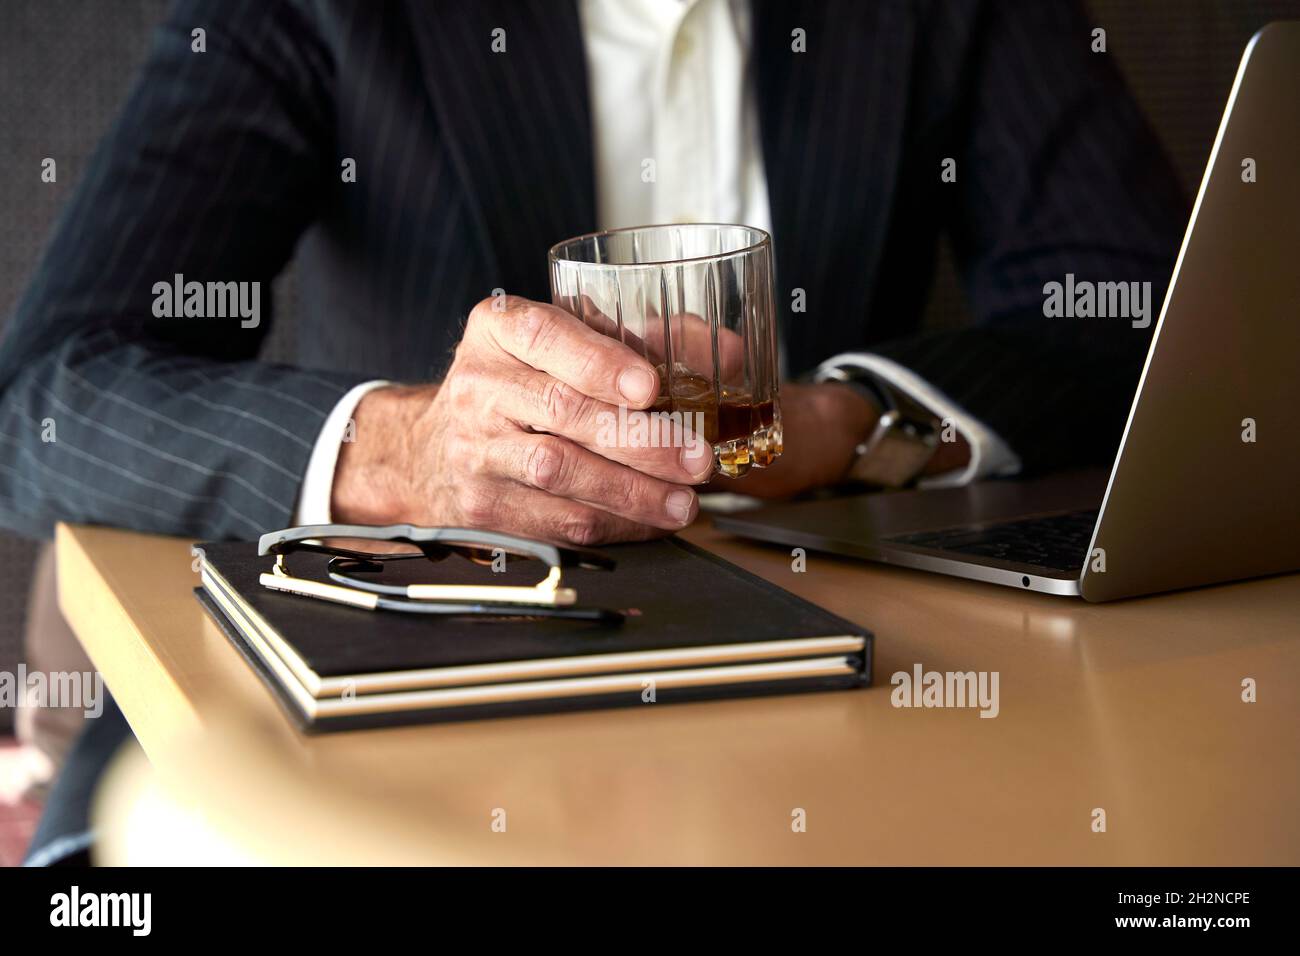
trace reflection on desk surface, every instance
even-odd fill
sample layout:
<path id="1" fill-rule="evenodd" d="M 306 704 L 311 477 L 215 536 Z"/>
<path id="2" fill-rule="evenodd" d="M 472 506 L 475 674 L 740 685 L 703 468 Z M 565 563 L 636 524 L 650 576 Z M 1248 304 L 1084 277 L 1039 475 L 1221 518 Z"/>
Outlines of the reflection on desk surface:
<path id="1" fill-rule="evenodd" d="M 419 837 L 401 851 L 421 859 L 538 860 L 554 862 L 746 862 L 1259 864 L 1300 862 L 1300 831 L 1291 824 L 1300 797 L 1300 765 L 1295 758 L 1300 702 L 1281 690 L 1300 682 L 1300 575 L 1266 579 L 1100 606 L 813 554 L 803 574 L 792 571 L 789 552 L 730 539 L 701 523 L 686 536 L 763 576 L 870 628 L 877 634 L 876 686 L 863 691 L 473 722 L 304 738 L 293 729 L 193 600 L 189 545 L 100 529 L 65 529 L 61 538 L 61 577 L 68 614 L 175 798 L 242 812 L 277 835 L 280 859 L 305 859 L 335 838 L 356 859 L 391 859 L 379 846 L 393 829 Z M 919 665 L 928 671 L 999 672 L 999 716 L 985 720 L 972 708 L 897 708 L 891 704 L 891 676 Z M 314 803 L 310 827 L 289 813 L 294 801 L 329 792 Z M 507 811 L 511 841 L 489 827 L 496 809 Z M 147 573 L 127 558 L 145 544 L 152 557 Z M 1241 700 L 1245 678 L 1258 682 L 1256 703 Z M 1097 807 L 1107 813 L 1107 832 L 1092 832 Z M 794 810 L 805 812 L 806 833 L 790 829 Z M 207 776 L 188 773 L 198 756 Z"/>

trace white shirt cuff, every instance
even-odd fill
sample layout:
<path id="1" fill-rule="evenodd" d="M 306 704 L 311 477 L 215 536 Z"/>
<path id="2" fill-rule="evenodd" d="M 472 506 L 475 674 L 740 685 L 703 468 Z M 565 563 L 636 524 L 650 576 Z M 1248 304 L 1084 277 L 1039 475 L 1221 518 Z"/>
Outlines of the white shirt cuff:
<path id="1" fill-rule="evenodd" d="M 999 477 L 1017 474 L 1021 468 L 1021 460 L 995 432 L 936 387 L 909 369 L 887 358 L 871 353 L 844 353 L 826 361 L 818 368 L 816 377 L 820 380 L 822 372 L 833 367 L 854 366 L 870 372 L 930 410 L 943 421 L 944 428 L 950 425 L 967 441 L 970 448 L 970 460 L 965 467 L 922 479 L 917 486 L 924 488 L 957 487 L 985 477 Z"/>
<path id="2" fill-rule="evenodd" d="M 327 417 L 318 435 L 306 470 L 295 510 L 294 523 L 298 526 L 331 523 L 331 500 L 334 477 L 341 444 L 347 436 L 347 429 L 357 405 L 365 394 L 375 389 L 392 384 L 384 380 L 373 380 L 354 387 L 340 399 Z"/>

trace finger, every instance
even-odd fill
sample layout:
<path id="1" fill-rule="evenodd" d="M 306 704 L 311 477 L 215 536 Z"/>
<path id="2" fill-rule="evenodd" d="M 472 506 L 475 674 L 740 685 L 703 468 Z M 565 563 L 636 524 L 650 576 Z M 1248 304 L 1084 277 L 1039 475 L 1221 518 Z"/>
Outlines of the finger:
<path id="1" fill-rule="evenodd" d="M 591 547 L 610 543 L 644 541 L 663 537 L 670 534 L 670 530 L 636 523 L 630 520 L 584 503 L 547 496 L 542 492 L 529 489 L 521 489 L 532 494 L 550 498 L 561 505 L 552 524 L 551 538 L 583 547 Z"/>
<path id="2" fill-rule="evenodd" d="M 672 362 L 708 376 L 714 366 L 713 334 L 710 323 L 698 314 L 686 312 L 671 315 L 666 326 L 649 305 L 643 321 L 628 316 L 622 328 L 602 310 L 589 296 L 583 295 L 580 301 L 581 318 L 587 326 L 618 339 L 657 367 L 666 366 L 669 352 L 664 343 L 671 342 Z M 744 343 L 740 333 L 719 325 L 717 333 L 717 356 L 718 380 L 725 385 L 744 386 Z M 637 327 L 645 333 L 637 335 Z"/>
<path id="3" fill-rule="evenodd" d="M 713 457 L 711 445 L 706 441 L 703 415 L 665 414 L 623 409 L 598 401 L 543 373 L 528 370 L 518 376 L 508 387 L 498 389 L 498 407 L 501 413 L 526 430 L 541 431 L 564 437 L 600 455 L 666 481 L 691 484 L 703 481 L 712 473 Z"/>
<path id="4" fill-rule="evenodd" d="M 655 478 L 607 459 L 558 436 L 520 432 L 512 438 L 503 438 L 493 444 L 491 453 L 496 457 L 494 472 L 557 497 L 577 500 L 636 523 L 674 531 L 690 523 L 698 513 L 698 501 L 694 492 L 687 487 Z"/>
<path id="5" fill-rule="evenodd" d="M 717 330 L 717 353 L 715 358 L 713 330 L 709 322 L 695 313 L 679 313 L 671 316 L 666 327 L 657 320 L 647 326 L 644 341 L 638 341 L 633 347 L 651 356 L 666 355 L 671 352 L 674 364 L 703 375 L 711 380 L 715 378 L 724 385 L 743 386 L 745 367 L 744 340 L 736 331 L 720 326 Z M 665 336 L 669 336 L 671 350 L 665 347 Z"/>
<path id="6" fill-rule="evenodd" d="M 639 523 L 579 501 L 563 498 L 517 482 L 503 479 L 478 483 L 473 493 L 465 495 L 468 506 L 461 509 L 460 522 L 466 527 L 489 529 L 543 540 L 589 547 L 617 542 L 649 540 L 672 533 L 668 530 Z"/>
<path id="7" fill-rule="evenodd" d="M 633 408 L 645 408 L 652 404 L 659 392 L 659 378 L 653 366 L 622 343 L 587 326 L 570 314 L 554 306 L 507 296 L 504 311 L 497 311 L 492 305 L 478 304 L 471 316 L 471 323 L 485 334 L 502 351 L 528 366 L 547 373 L 592 398 L 612 404 L 624 403 Z"/>
<path id="8" fill-rule="evenodd" d="M 584 294 L 576 302 L 576 311 L 571 312 L 588 326 L 605 335 L 618 338 L 620 333 L 617 321 L 604 312 L 591 296 Z M 640 344 L 636 337 L 621 340 L 637 351 Z M 572 311 L 566 308 L 565 311 Z"/>

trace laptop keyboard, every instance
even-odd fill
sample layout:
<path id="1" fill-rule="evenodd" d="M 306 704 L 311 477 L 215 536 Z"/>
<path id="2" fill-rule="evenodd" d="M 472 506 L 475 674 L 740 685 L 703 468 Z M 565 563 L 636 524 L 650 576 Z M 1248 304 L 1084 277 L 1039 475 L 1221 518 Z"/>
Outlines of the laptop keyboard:
<path id="1" fill-rule="evenodd" d="M 888 538 L 892 542 L 1029 565 L 1057 571 L 1070 572 L 1082 570 L 1098 514 L 1096 510 L 1069 512 L 993 524 L 969 525 Z"/>

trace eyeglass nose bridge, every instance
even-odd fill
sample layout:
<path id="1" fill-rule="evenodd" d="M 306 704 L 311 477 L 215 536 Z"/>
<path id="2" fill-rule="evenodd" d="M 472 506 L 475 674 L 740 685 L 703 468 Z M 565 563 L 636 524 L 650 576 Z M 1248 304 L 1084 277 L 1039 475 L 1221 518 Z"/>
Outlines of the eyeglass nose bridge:
<path id="1" fill-rule="evenodd" d="M 367 574 L 375 574 L 383 572 L 388 561 L 344 555 L 337 555 L 329 559 L 326 570 L 330 573 L 336 572 L 350 574 L 356 573 Z M 415 555 L 393 555 L 392 560 L 426 557 L 420 553 Z"/>

